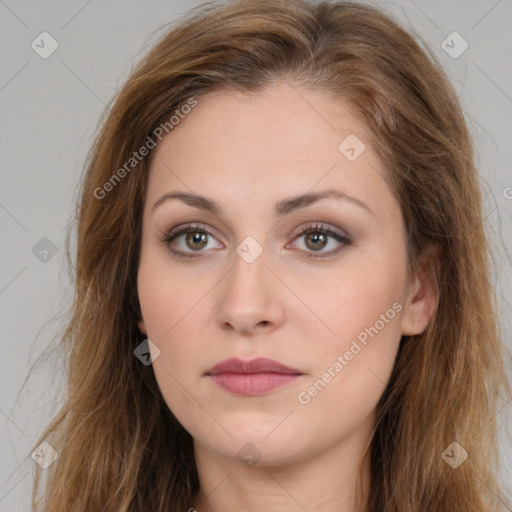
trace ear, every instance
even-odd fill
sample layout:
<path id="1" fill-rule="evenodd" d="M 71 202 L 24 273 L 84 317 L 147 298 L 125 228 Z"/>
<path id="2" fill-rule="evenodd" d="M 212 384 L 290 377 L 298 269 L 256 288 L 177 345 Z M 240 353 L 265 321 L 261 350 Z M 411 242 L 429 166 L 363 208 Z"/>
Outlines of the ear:
<path id="1" fill-rule="evenodd" d="M 437 277 L 440 271 L 440 247 L 431 245 L 426 251 L 419 256 L 417 265 L 415 275 L 409 287 L 407 296 L 401 321 L 402 335 L 412 335 L 421 334 L 427 327 L 432 318 L 437 305 L 438 297 Z"/>
<path id="2" fill-rule="evenodd" d="M 143 320 L 139 320 L 137 323 L 138 326 L 141 333 L 145 335 L 147 335 L 147 331 L 146 331 L 144 322 Z"/>

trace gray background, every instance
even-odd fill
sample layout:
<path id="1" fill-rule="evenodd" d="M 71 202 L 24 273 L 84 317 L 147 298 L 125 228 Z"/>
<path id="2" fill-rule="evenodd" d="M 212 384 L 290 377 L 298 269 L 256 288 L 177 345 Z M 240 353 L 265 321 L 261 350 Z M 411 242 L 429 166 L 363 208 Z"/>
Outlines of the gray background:
<path id="1" fill-rule="evenodd" d="M 0 274 L 0 310 L 2 330 L 0 369 L 0 511 L 28 511 L 32 479 L 33 459 L 23 460 L 59 403 L 64 377 L 63 369 L 52 359 L 37 369 L 24 386 L 24 381 L 31 364 L 57 334 L 72 293 L 64 263 L 64 231 L 71 214 L 85 156 L 104 106 L 126 77 L 130 68 L 154 39 L 153 31 L 197 5 L 198 1 L 154 0 L 145 2 L 110 0 L 69 1 L 0 0 L 0 139 L 1 155 L 0 224 L 2 239 Z M 486 222 L 498 251 L 499 277 L 495 285 L 500 297 L 507 343 L 510 349 L 512 295 L 511 291 L 512 203 L 512 187 L 512 51 L 512 0 L 447 1 L 401 0 L 379 3 L 425 39 L 443 64 L 460 97 L 476 144 L 478 161 L 486 196 Z M 44 31 L 48 31 L 60 46 L 48 59 L 42 59 L 30 45 Z M 455 60 L 440 45 L 454 30 L 460 33 L 470 47 Z M 502 477 L 505 482 L 512 482 L 512 439 L 503 429 L 501 451 L 504 467 Z M 510 404 L 504 404 L 499 416 L 502 423 L 512 416 Z M 55 245 L 55 254 L 40 251 Z"/>

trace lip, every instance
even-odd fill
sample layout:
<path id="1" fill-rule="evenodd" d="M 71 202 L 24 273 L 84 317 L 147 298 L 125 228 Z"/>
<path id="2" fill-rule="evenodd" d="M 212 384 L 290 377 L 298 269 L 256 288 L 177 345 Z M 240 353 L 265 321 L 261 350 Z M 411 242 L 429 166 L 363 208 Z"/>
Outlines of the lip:
<path id="1" fill-rule="evenodd" d="M 220 362 L 210 369 L 207 373 L 207 375 L 216 375 L 220 373 L 252 374 L 259 373 L 267 373 L 290 374 L 302 375 L 302 372 L 294 368 L 292 368 L 272 359 L 264 358 L 258 358 L 247 361 L 235 358 L 231 358 Z"/>
<path id="2" fill-rule="evenodd" d="M 209 376 L 215 384 L 227 391 L 242 396 L 255 396 L 270 392 L 272 390 L 287 384 L 301 377 L 303 373 L 296 369 L 274 360 L 266 358 L 257 358 L 249 361 L 245 361 L 235 358 L 231 358 L 223 361 L 217 364 L 205 373 Z"/>

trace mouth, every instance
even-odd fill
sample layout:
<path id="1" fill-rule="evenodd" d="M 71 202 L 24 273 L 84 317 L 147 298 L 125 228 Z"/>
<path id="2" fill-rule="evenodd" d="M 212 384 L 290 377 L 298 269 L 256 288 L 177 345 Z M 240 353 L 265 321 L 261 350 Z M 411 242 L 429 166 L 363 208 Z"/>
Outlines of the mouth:
<path id="1" fill-rule="evenodd" d="M 277 361 L 265 358 L 258 358 L 248 361 L 243 361 L 239 359 L 230 359 L 220 362 L 208 371 L 205 375 L 211 378 L 214 383 L 226 391 L 242 396 L 257 396 L 266 393 L 292 382 L 304 375 L 301 371 L 283 364 Z"/>

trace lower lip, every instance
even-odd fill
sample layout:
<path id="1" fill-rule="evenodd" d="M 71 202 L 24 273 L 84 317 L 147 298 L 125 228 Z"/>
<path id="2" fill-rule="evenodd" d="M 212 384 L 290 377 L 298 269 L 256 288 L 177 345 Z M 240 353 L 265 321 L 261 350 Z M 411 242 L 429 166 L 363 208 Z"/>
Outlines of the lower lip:
<path id="1" fill-rule="evenodd" d="M 287 384 L 302 376 L 295 374 L 265 373 L 247 374 L 224 373 L 209 376 L 215 383 L 222 388 L 232 393 L 244 396 L 257 396 Z"/>

